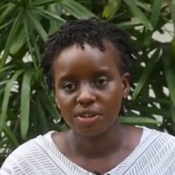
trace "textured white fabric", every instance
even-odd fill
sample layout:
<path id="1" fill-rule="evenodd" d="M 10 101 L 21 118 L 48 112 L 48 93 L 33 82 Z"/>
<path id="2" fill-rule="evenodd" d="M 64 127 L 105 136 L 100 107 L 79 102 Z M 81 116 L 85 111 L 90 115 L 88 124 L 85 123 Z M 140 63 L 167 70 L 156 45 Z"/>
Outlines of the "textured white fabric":
<path id="1" fill-rule="evenodd" d="M 0 175 L 89 175 L 94 174 L 85 170 L 72 162 L 67 158 L 58 150 L 51 137 L 52 131 L 43 136 L 39 136 L 27 142 L 16 149 L 6 160 L 0 171 Z M 161 132 L 143 127 L 143 132 L 141 140 L 139 144 L 135 149 L 126 159 L 113 169 L 105 174 L 116 175 L 175 175 L 175 137 L 169 135 Z"/>

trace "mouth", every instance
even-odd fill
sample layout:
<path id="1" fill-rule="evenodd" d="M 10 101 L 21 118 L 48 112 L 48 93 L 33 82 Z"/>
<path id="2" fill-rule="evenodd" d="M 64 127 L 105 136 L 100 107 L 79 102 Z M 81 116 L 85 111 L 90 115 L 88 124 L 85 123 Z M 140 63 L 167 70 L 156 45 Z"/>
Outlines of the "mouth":
<path id="1" fill-rule="evenodd" d="M 79 123 L 86 125 L 90 125 L 95 123 L 101 115 L 101 114 L 96 111 L 88 110 L 80 112 L 76 115 L 76 117 Z"/>

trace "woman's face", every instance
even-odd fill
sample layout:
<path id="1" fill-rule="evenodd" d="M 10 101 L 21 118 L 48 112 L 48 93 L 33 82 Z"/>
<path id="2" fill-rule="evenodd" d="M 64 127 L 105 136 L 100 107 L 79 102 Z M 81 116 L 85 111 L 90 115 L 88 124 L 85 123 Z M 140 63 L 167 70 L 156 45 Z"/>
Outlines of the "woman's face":
<path id="1" fill-rule="evenodd" d="M 122 98 L 126 98 L 129 92 L 129 82 L 128 84 L 129 73 L 121 76 L 119 72 L 120 59 L 117 51 L 111 43 L 107 41 L 104 41 L 104 45 L 106 49 L 105 52 L 101 52 L 98 48 L 93 48 L 87 44 L 83 50 L 79 45 L 74 45 L 62 51 L 59 55 L 54 64 L 55 88 L 55 97 L 57 104 L 61 111 L 63 117 L 66 123 L 77 133 L 81 135 L 90 137 L 97 136 L 103 133 L 113 127 L 117 120 L 121 106 Z"/>

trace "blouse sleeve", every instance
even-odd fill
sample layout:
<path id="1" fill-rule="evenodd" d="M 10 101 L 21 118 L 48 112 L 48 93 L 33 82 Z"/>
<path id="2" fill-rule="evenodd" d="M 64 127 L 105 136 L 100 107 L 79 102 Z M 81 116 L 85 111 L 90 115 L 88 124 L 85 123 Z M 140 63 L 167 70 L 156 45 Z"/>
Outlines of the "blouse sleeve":
<path id="1" fill-rule="evenodd" d="M 20 175 L 16 173 L 15 170 L 16 168 L 16 171 L 18 167 L 17 166 L 15 162 L 15 159 L 14 161 L 10 155 L 5 161 L 1 168 L 0 169 L 0 175 Z"/>

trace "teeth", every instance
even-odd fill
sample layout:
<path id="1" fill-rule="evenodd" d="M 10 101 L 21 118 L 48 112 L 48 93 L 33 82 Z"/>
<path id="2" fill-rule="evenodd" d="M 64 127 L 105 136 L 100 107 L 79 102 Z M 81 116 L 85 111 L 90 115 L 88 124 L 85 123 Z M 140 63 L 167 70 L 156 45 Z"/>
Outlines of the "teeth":
<path id="1" fill-rule="evenodd" d="M 86 117 L 92 117 L 94 115 L 90 114 L 84 114 L 81 116 Z"/>

